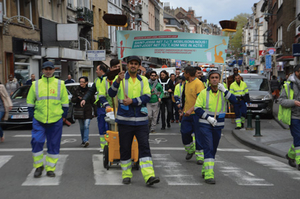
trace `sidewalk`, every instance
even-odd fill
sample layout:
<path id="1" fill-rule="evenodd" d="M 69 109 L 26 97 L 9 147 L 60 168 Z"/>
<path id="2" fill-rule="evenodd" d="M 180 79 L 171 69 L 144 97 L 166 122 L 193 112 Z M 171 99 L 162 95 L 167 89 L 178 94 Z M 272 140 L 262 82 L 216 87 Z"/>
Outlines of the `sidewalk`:
<path id="1" fill-rule="evenodd" d="M 274 120 L 266 120 L 262 119 L 260 123 L 261 128 L 260 132 L 263 137 L 254 137 L 255 133 L 255 119 L 252 119 L 252 124 L 253 130 L 247 130 L 243 129 L 239 130 L 233 130 L 232 133 L 234 137 L 244 144 L 252 148 L 279 156 L 284 158 L 288 151 L 292 143 L 293 139 L 290 133 L 289 126 L 278 121 L 277 117 L 278 115 L 278 110 L 279 104 L 274 103 L 273 108 Z M 245 123 L 246 127 L 248 125 Z"/>

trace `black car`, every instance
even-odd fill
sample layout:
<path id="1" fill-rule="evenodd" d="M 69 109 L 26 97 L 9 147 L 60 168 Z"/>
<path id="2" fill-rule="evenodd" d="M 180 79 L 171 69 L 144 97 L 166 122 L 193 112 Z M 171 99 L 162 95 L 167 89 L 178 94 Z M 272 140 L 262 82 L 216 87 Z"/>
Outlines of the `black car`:
<path id="1" fill-rule="evenodd" d="M 270 118 L 274 117 L 273 116 L 273 97 L 271 93 L 271 90 L 268 79 L 265 76 L 256 74 L 240 74 L 243 78 L 244 81 L 247 85 L 249 92 L 250 99 L 250 103 L 247 104 L 247 109 L 249 109 L 255 114 L 260 114 L 265 115 Z"/>
<path id="2" fill-rule="evenodd" d="M 12 109 L 9 113 L 9 119 L 6 121 L 0 121 L 0 124 L 5 127 L 7 125 L 21 125 L 32 124 L 32 120 L 29 117 L 27 103 L 26 101 L 27 97 L 30 87 L 29 85 L 25 85 L 27 86 L 22 86 L 17 89 L 13 94 L 11 97 L 13 105 Z M 67 119 L 72 123 L 76 122 L 73 116 L 73 107 L 71 101 L 72 95 L 67 89 L 69 101 L 69 107 Z"/>

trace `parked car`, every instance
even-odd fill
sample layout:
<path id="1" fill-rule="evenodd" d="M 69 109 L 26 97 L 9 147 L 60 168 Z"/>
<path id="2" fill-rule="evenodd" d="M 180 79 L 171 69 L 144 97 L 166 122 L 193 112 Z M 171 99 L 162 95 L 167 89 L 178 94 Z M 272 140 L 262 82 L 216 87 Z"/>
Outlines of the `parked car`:
<path id="1" fill-rule="evenodd" d="M 29 118 L 28 109 L 27 105 L 26 100 L 30 87 L 29 85 L 25 85 L 27 86 L 22 86 L 17 89 L 13 94 L 11 97 L 13 105 L 12 109 L 9 113 L 9 119 L 6 121 L 0 121 L 0 124 L 4 126 L 11 125 L 21 125 L 32 124 L 32 120 L 30 119 Z M 73 107 L 71 102 L 72 94 L 68 91 L 69 104 L 69 108 L 67 118 L 71 123 L 72 123 L 76 122 L 73 116 Z"/>
<path id="2" fill-rule="evenodd" d="M 244 81 L 247 85 L 249 92 L 250 99 L 250 103 L 247 104 L 247 109 L 249 109 L 255 114 L 260 114 L 265 115 L 270 118 L 274 117 L 273 116 L 273 97 L 271 91 L 271 90 L 268 79 L 265 76 L 256 74 L 239 74 L 243 77 Z"/>

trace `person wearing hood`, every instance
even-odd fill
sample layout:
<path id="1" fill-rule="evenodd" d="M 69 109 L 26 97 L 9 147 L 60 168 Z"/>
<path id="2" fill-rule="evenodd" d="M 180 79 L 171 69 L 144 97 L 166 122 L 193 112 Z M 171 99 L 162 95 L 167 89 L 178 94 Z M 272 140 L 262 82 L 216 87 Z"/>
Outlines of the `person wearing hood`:
<path id="1" fill-rule="evenodd" d="M 294 69 L 294 73 L 289 77 L 283 86 L 281 93 L 278 99 L 279 106 L 278 119 L 284 123 L 290 126 L 291 135 L 293 136 L 293 143 L 290 148 L 286 157 L 290 166 L 293 167 L 297 167 L 300 171 L 300 65 L 296 65 Z"/>
<path id="2" fill-rule="evenodd" d="M 175 87 L 171 80 L 170 79 L 168 74 L 166 70 L 162 70 L 160 73 L 160 77 L 159 80 L 160 84 L 162 84 L 164 92 L 164 97 L 163 95 L 162 102 L 160 108 L 162 124 L 162 126 L 161 130 L 165 130 L 166 124 L 166 122 L 167 121 L 167 127 L 169 128 L 172 126 L 170 125 L 172 114 L 172 102 L 171 95 L 174 91 Z M 165 108 L 167 108 L 167 120 L 166 120 L 165 116 Z"/>
<path id="3" fill-rule="evenodd" d="M 84 147 L 88 147 L 89 145 L 89 127 L 91 119 L 94 117 L 93 112 L 93 108 L 95 113 L 97 109 L 94 105 L 95 99 L 93 95 L 89 100 L 87 100 L 83 108 L 84 108 L 84 114 L 82 119 L 78 119 L 79 125 L 80 125 L 80 129 L 82 141 L 81 146 Z M 78 87 L 77 88 L 73 94 L 72 99 L 71 98 L 72 103 L 76 103 L 75 107 L 80 108 L 80 103 L 88 91 L 89 90 L 88 83 L 88 78 L 83 76 L 79 78 L 79 80 L 80 86 Z"/>
<path id="4" fill-rule="evenodd" d="M 148 113 L 149 123 L 150 132 L 153 133 L 155 132 L 155 128 L 157 123 L 157 119 L 159 111 L 159 103 L 160 103 L 164 93 L 163 94 L 163 89 L 161 84 L 159 83 L 157 79 L 157 75 L 156 71 L 151 71 L 150 73 L 149 84 L 151 92 L 151 96 L 150 100 L 147 104 Z"/>

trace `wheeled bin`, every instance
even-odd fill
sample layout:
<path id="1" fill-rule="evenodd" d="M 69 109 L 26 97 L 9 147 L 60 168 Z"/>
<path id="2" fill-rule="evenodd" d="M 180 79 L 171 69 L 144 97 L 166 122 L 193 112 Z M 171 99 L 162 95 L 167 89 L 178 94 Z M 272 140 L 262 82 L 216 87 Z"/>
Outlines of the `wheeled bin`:
<path id="1" fill-rule="evenodd" d="M 117 166 L 120 162 L 120 150 L 119 139 L 119 135 L 117 131 L 113 131 L 115 130 L 115 124 L 114 119 L 113 119 L 106 117 L 105 120 L 109 123 L 110 127 L 113 130 L 108 130 L 106 133 L 105 139 L 107 143 L 108 144 L 104 147 L 103 154 L 103 165 L 108 171 L 113 164 L 117 164 Z M 133 139 L 132 146 L 131 158 L 133 161 L 133 168 L 139 169 L 139 161 L 138 143 L 136 138 L 135 135 Z"/>

